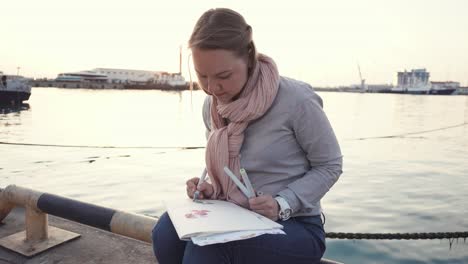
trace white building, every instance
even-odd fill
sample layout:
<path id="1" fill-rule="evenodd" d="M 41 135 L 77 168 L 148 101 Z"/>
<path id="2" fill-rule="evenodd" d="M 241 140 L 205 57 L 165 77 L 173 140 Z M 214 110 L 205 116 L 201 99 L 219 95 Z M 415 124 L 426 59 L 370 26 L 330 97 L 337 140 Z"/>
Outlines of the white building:
<path id="1" fill-rule="evenodd" d="M 185 79 L 184 78 L 181 74 L 177 73 L 168 73 L 164 72 L 159 75 L 155 76 L 155 78 L 153 81 L 154 83 L 163 84 L 167 84 L 172 86 L 176 86 L 185 85 L 186 83 Z"/>
<path id="2" fill-rule="evenodd" d="M 170 73 L 159 71 L 151 71 L 137 70 L 125 69 L 103 68 L 96 68 L 91 71 L 104 75 L 108 76 L 108 81 L 112 83 L 129 83 L 134 84 L 157 83 L 162 83 L 172 85 L 183 85 L 186 83 L 184 77 L 177 73 Z"/>
<path id="3" fill-rule="evenodd" d="M 148 71 L 138 70 L 123 69 L 105 68 L 96 68 L 91 71 L 108 76 L 108 81 L 112 83 L 145 83 L 149 81 L 155 77 L 159 72 Z"/>
<path id="4" fill-rule="evenodd" d="M 410 72 L 406 71 L 402 72 L 398 72 L 398 76 L 397 86 L 403 88 L 410 88 L 408 87 L 414 88 L 427 87 L 429 84 L 430 73 L 425 70 L 427 69 L 412 69 Z"/>

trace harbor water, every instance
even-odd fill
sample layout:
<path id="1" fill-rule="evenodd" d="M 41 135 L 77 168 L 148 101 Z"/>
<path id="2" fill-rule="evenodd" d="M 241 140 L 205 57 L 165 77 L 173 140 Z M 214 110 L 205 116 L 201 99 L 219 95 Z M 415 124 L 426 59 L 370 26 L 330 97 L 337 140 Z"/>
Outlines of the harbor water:
<path id="1" fill-rule="evenodd" d="M 185 198 L 185 180 L 201 175 L 204 163 L 205 130 L 201 114 L 201 108 L 205 95 L 200 91 L 167 92 L 151 90 L 111 90 L 34 88 L 29 102 L 18 109 L 0 108 L 0 187 L 15 184 L 104 206 L 158 217 L 164 210 L 164 201 Z M 319 92 L 324 101 L 324 108 L 334 128 L 344 155 L 344 173 L 322 201 L 326 218 L 326 232 L 378 233 L 404 233 L 468 231 L 468 96 L 445 96 L 354 93 L 333 93 Z M 463 240 L 347 240 L 327 239 L 326 258 L 347 263 L 468 263 L 468 243 Z"/>

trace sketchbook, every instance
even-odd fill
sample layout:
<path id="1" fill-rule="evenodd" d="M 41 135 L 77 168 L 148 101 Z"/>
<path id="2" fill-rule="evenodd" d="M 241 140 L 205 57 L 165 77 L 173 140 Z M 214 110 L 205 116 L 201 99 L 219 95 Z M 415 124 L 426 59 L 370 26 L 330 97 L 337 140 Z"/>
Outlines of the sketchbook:
<path id="1" fill-rule="evenodd" d="M 191 240 L 198 245 L 204 245 L 227 242 L 237 240 L 252 238 L 264 234 L 286 234 L 281 230 L 283 226 L 259 214 L 241 207 L 229 202 L 216 200 L 202 200 L 195 202 L 189 199 L 182 199 L 184 200 L 166 202 L 167 212 L 172 221 L 178 235 L 181 240 Z"/>

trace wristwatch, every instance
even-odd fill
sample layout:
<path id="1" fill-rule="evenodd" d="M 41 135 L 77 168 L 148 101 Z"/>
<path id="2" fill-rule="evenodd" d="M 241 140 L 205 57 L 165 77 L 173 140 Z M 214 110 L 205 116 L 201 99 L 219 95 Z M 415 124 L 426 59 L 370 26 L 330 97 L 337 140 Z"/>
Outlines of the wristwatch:
<path id="1" fill-rule="evenodd" d="M 280 196 L 276 196 L 275 198 L 279 206 L 279 210 L 278 217 L 281 221 L 285 221 L 289 219 L 291 216 L 292 210 L 289 205 L 287 201 L 282 197 Z"/>

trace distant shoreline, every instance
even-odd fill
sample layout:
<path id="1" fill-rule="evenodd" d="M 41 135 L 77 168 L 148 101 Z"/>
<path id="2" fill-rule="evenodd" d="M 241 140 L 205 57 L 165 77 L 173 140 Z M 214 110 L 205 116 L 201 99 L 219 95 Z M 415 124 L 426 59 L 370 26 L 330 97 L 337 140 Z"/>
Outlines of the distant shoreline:
<path id="1" fill-rule="evenodd" d="M 113 83 L 84 82 L 64 82 L 52 81 L 46 80 L 48 81 L 30 81 L 31 87 L 48 87 L 55 88 L 78 89 L 114 89 L 137 90 L 158 90 L 177 91 L 190 90 L 190 83 L 186 83 L 182 85 L 171 85 L 167 83 L 155 83 L 135 84 Z M 193 90 L 199 90 L 198 84 L 193 82 Z"/>
<path id="2" fill-rule="evenodd" d="M 334 92 L 355 93 L 362 93 L 383 94 L 397 94 L 395 93 L 391 93 L 383 91 L 376 90 L 372 90 L 364 91 L 358 88 L 345 87 L 335 88 L 334 88 L 313 87 L 313 90 L 317 92 Z M 452 94 L 449 95 L 468 95 L 468 88 L 462 87 L 459 88 Z M 435 95 L 433 94 L 419 94 L 422 95 Z M 411 94 L 409 93 L 398 93 L 401 94 Z"/>

